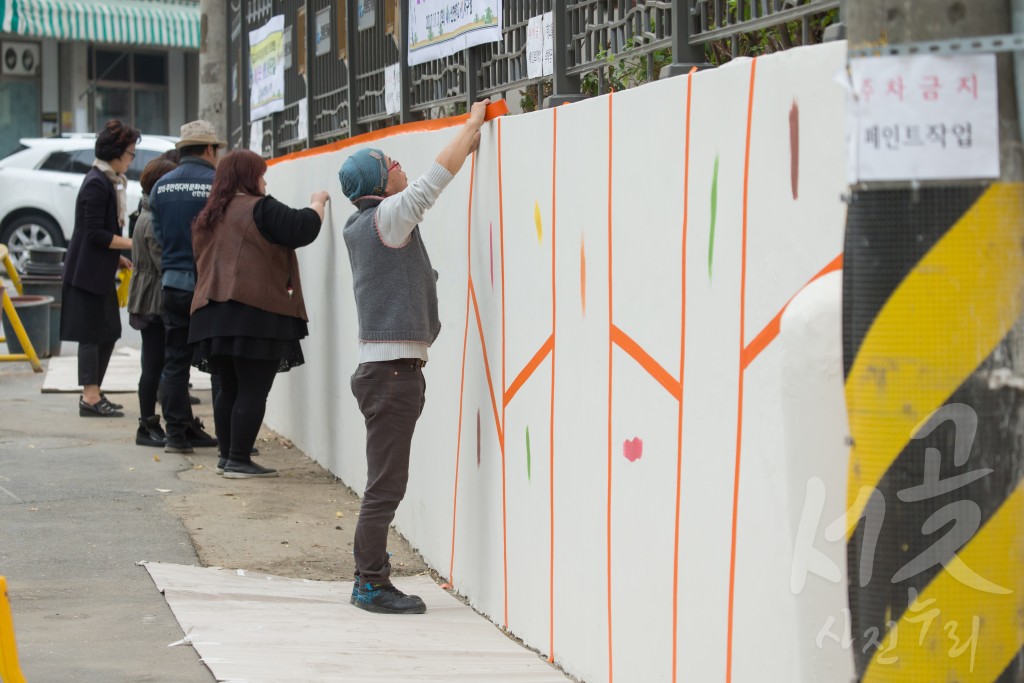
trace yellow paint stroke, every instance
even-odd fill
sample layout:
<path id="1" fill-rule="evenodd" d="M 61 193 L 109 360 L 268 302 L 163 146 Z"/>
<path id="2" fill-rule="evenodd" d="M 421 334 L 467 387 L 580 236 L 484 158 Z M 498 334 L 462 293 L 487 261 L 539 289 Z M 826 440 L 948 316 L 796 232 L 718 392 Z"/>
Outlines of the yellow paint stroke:
<path id="1" fill-rule="evenodd" d="M 535 202 L 534 213 L 534 218 L 537 232 L 538 242 L 542 242 L 543 232 L 541 214 L 539 204 L 539 202 Z"/>
<path id="2" fill-rule="evenodd" d="M 581 237 L 580 259 L 581 259 L 580 274 L 581 294 L 582 310 L 584 317 L 586 312 L 586 264 L 585 247 L 583 238 Z"/>

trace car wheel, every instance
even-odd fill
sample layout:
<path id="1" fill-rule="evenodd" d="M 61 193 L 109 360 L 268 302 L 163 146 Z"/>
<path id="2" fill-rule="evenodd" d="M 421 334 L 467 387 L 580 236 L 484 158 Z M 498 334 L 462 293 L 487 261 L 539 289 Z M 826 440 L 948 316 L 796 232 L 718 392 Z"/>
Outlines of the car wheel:
<path id="1" fill-rule="evenodd" d="M 0 235 L 0 242 L 7 245 L 11 257 L 19 271 L 23 271 L 23 267 L 29 256 L 28 248 L 38 246 L 65 246 L 62 233 L 52 219 L 41 215 L 26 215 L 13 220 L 3 231 Z"/>

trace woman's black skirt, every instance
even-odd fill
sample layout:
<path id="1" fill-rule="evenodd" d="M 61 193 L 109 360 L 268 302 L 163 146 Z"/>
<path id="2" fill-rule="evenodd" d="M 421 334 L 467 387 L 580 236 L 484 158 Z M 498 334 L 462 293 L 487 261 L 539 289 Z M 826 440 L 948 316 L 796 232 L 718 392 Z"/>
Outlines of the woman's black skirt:
<path id="1" fill-rule="evenodd" d="M 120 338 L 122 330 L 115 284 L 112 280 L 108 293 L 95 294 L 66 283 L 63 284 L 62 293 L 60 328 L 60 340 L 100 344 L 115 341 Z"/>

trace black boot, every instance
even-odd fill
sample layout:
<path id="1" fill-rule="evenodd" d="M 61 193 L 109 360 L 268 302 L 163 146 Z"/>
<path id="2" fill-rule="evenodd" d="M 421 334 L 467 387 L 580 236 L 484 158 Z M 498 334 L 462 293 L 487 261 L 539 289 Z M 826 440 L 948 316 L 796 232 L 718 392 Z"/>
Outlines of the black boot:
<path id="1" fill-rule="evenodd" d="M 162 447 L 166 445 L 166 435 L 160 424 L 160 418 L 157 414 L 146 418 L 139 417 L 139 426 L 136 437 L 136 444 L 142 446 Z"/>
<path id="2" fill-rule="evenodd" d="M 186 437 L 191 446 L 201 448 L 214 447 L 218 447 L 218 439 L 205 432 L 205 427 L 202 421 L 198 417 L 194 417 L 189 420 L 186 430 Z"/>

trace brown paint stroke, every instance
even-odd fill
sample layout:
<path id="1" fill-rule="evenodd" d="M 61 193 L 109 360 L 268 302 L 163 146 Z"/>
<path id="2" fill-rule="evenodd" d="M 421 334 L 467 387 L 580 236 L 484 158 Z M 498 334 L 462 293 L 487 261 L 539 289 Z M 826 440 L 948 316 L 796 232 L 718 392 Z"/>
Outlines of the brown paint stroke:
<path id="1" fill-rule="evenodd" d="M 789 113 L 790 144 L 791 162 L 791 183 L 792 195 L 794 200 L 798 199 L 799 171 L 799 109 L 795 99 Z"/>

